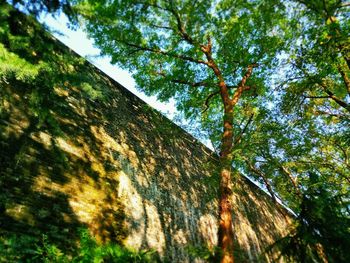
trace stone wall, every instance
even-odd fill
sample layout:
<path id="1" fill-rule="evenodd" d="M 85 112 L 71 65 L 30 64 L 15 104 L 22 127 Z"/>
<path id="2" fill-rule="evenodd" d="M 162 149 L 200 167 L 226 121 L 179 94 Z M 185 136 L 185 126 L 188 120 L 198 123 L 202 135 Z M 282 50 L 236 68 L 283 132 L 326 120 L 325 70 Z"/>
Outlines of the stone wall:
<path id="1" fill-rule="evenodd" d="M 73 251 L 76 245 L 78 227 L 87 227 L 100 243 L 112 241 L 137 249 L 155 248 L 163 260 L 171 262 L 188 262 L 199 261 L 187 249 L 192 246 L 214 247 L 217 242 L 217 197 L 218 179 L 215 170 L 217 160 L 212 152 L 195 139 L 113 80 L 81 58 L 43 31 L 36 23 L 22 15 L 11 11 L 10 15 L 1 17 L 1 26 L 21 23 L 20 33 L 8 26 L 9 34 L 0 33 L 0 38 L 3 48 L 19 57 L 25 65 L 48 65 L 39 69 L 30 80 L 17 77 L 16 69 L 0 72 L 0 242 L 11 236 L 39 238 L 43 232 L 58 246 Z M 265 262 L 271 259 L 263 253 L 266 247 L 285 234 L 289 221 L 266 194 L 245 178 L 237 176 L 234 200 L 234 231 L 236 235 L 236 262 Z M 22 42 L 19 47 L 11 44 L 14 39 Z"/>

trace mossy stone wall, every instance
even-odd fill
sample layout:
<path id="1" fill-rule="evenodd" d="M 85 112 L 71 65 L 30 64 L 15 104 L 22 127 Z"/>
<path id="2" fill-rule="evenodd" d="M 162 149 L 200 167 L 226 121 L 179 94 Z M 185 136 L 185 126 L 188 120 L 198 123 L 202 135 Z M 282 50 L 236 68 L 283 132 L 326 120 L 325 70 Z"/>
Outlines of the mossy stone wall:
<path id="1" fill-rule="evenodd" d="M 7 240 L 15 238 L 31 244 L 39 241 L 42 234 L 46 234 L 49 240 L 63 250 L 74 252 L 78 244 L 78 229 L 85 226 L 99 242 L 114 242 L 138 249 L 155 249 L 165 262 L 192 262 L 201 260 L 189 253 L 189 246 L 213 248 L 217 242 L 217 180 L 215 169 L 217 162 L 214 154 L 199 142 L 114 81 L 46 33 L 35 21 L 7 7 L 7 12 L 2 9 L 0 19 L 1 28 L 0 35 L 0 176 L 0 241 L 2 248 L 8 246 Z M 234 208 L 234 230 L 236 237 L 236 257 L 239 262 L 270 262 L 270 257 L 263 253 L 266 247 L 285 234 L 290 220 L 284 216 L 267 195 L 246 179 L 239 177 L 235 185 Z M 1 255 L 0 261 L 7 261 L 11 256 Z"/>

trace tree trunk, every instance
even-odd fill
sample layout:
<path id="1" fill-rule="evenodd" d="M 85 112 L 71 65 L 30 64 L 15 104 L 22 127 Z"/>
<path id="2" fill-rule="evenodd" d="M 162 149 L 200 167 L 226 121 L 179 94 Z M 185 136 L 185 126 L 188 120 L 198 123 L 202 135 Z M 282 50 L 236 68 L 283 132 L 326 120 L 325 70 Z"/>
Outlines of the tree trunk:
<path id="1" fill-rule="evenodd" d="M 219 225 L 218 242 L 223 254 L 221 258 L 221 263 L 234 263 L 234 258 L 233 253 L 234 249 L 233 238 L 232 213 L 232 208 L 231 204 L 232 196 L 232 187 L 231 182 L 232 166 L 233 156 L 232 158 L 233 140 L 233 109 L 241 96 L 243 91 L 246 90 L 245 84 L 256 64 L 249 65 L 247 70 L 231 99 L 228 90 L 227 86 L 217 66 L 208 54 L 208 60 L 210 63 L 216 76 L 218 76 L 219 81 L 220 93 L 224 107 L 223 128 L 220 157 L 220 177 L 219 200 Z"/>
<path id="2" fill-rule="evenodd" d="M 220 177 L 219 200 L 219 229 L 218 238 L 219 246 L 223 252 L 220 263 L 233 263 L 234 261 L 233 253 L 234 249 L 233 238 L 232 213 L 232 209 L 231 200 L 232 196 L 231 181 L 231 175 L 232 171 L 231 167 L 232 163 L 232 154 L 231 154 L 233 143 L 233 127 L 232 123 L 233 117 L 233 109 L 232 105 L 225 105 L 224 126 L 224 131 L 223 131 L 221 148 L 220 157 Z"/>
<path id="3" fill-rule="evenodd" d="M 252 74 L 253 68 L 257 66 L 256 63 L 249 65 L 247 71 L 238 86 L 231 99 L 228 89 L 222 74 L 218 66 L 212 57 L 211 49 L 212 45 L 210 37 L 208 37 L 208 45 L 201 45 L 201 49 L 206 56 L 208 61 L 207 64 L 213 71 L 219 82 L 220 95 L 224 106 L 223 129 L 220 156 L 220 176 L 219 199 L 219 219 L 218 242 L 223 254 L 220 261 L 222 263 L 234 263 L 234 258 L 233 253 L 234 249 L 233 238 L 232 213 L 232 208 L 231 204 L 232 194 L 231 184 L 232 162 L 233 136 L 233 111 L 234 107 L 244 91 L 250 88 L 245 86 L 247 80 L 250 76 Z"/>

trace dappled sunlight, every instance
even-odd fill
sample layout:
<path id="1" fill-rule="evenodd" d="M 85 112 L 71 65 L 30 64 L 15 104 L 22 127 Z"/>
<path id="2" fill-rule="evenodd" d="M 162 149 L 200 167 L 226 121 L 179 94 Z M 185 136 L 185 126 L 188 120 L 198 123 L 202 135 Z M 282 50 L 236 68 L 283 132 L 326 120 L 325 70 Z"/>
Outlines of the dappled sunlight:
<path id="1" fill-rule="evenodd" d="M 118 195 L 121 201 L 128 204 L 125 208 L 125 213 L 128 214 L 129 220 L 126 221 L 126 225 L 129 230 L 128 236 L 124 242 L 126 246 L 135 248 L 140 249 L 143 244 L 145 236 L 144 235 L 146 226 L 144 221 L 145 217 L 145 212 L 142 198 L 133 187 L 128 176 L 122 172 L 119 177 Z"/>
<path id="2" fill-rule="evenodd" d="M 159 212 L 156 206 L 154 205 L 150 202 L 145 201 L 144 204 L 145 213 L 144 217 L 147 218 L 147 222 L 145 234 L 146 235 L 147 245 L 152 248 L 156 249 L 163 256 L 166 248 L 165 245 L 165 238 L 161 222 L 159 216 Z M 173 238 L 176 238 L 176 234 L 175 237 Z"/>
<path id="3" fill-rule="evenodd" d="M 4 192 L 0 194 L 1 221 L 5 222 L 0 233 L 6 237 L 18 232 L 34 236 L 38 241 L 44 232 L 58 247 L 73 250 L 78 238 L 78 229 L 85 226 L 99 243 L 114 242 L 137 249 L 155 249 L 166 262 L 200 262 L 186 250 L 190 246 L 200 246 L 212 248 L 217 245 L 217 197 L 218 179 L 215 172 L 218 163 L 214 153 L 98 70 L 86 63 L 59 43 L 54 42 L 55 51 L 49 50 L 60 77 L 50 76 L 51 82 L 41 78 L 33 84 L 10 79 L 11 83 L 1 90 L 0 155 L 1 161 L 0 184 Z M 258 189 L 242 179 L 240 183 L 242 187 L 233 200 L 236 238 L 242 258 L 256 260 L 265 248 L 285 232 L 287 223 L 270 199 Z M 49 37 L 46 42 L 52 42 Z"/>
<path id="4" fill-rule="evenodd" d="M 66 140 L 62 138 L 56 138 L 57 142 L 57 145 L 60 149 L 68 154 L 75 156 L 77 158 L 83 159 L 84 157 L 84 152 L 81 148 L 77 147 L 72 143 L 68 140 Z"/>
<path id="5" fill-rule="evenodd" d="M 208 248 L 212 248 L 216 245 L 217 245 L 218 240 L 217 236 L 218 230 L 217 218 L 216 215 L 210 214 L 205 214 L 200 217 L 199 222 L 199 229 L 198 231 L 202 234 Z"/>
<path id="6" fill-rule="evenodd" d="M 274 204 L 270 198 L 260 189 L 245 178 L 241 178 L 239 185 L 233 200 L 234 221 L 234 231 L 239 248 L 247 251 L 248 258 L 253 261 L 257 260 L 256 255 L 263 256 L 268 262 L 277 260 L 277 255 L 273 251 L 268 254 L 266 252 L 267 247 L 273 244 L 278 238 L 288 234 L 292 216 L 284 215 L 279 211 L 281 208 L 275 207 L 279 204 Z"/>
<path id="7" fill-rule="evenodd" d="M 12 207 L 8 208 L 5 212 L 7 215 L 20 222 L 22 222 L 29 225 L 30 226 L 34 226 L 35 224 L 35 219 L 33 215 L 26 205 L 17 204 Z"/>
<path id="8" fill-rule="evenodd" d="M 22 100 L 18 94 L 13 94 L 13 97 L 11 97 L 11 101 L 7 100 L 5 96 L 2 101 L 1 110 L 4 112 L 11 112 L 11 114 L 6 121 L 6 119 L 1 119 L 2 123 L 1 134 L 4 138 L 7 138 L 14 135 L 17 139 L 23 132 L 23 130 L 29 128 L 30 122 L 26 114 L 23 114 L 22 109 L 15 105 L 21 104 Z M 3 92 L 11 92 L 10 87 L 2 86 Z"/>
<path id="9" fill-rule="evenodd" d="M 253 254 L 257 253 L 255 252 L 261 253 L 260 247 L 256 247 L 258 243 L 259 245 L 258 239 L 253 227 L 247 218 L 246 218 L 241 214 L 237 212 L 235 214 L 235 219 L 240 221 L 236 225 L 234 229 L 235 230 L 235 234 L 240 238 L 238 239 L 237 239 L 241 249 L 245 249 L 248 253 L 250 259 L 253 260 L 254 258 Z"/>
<path id="10" fill-rule="evenodd" d="M 11 129 L 17 129 L 17 137 L 24 134 L 31 143 L 24 144 L 21 150 L 31 156 L 32 162 L 39 161 L 35 172 L 28 175 L 31 179 L 30 191 L 55 199 L 59 192 L 64 196 L 67 208 L 63 209 L 59 208 L 54 213 L 67 225 L 79 224 L 88 227 L 92 235 L 100 242 L 114 241 L 136 249 L 153 248 L 166 259 L 171 261 L 182 260 L 187 261 L 190 257 L 186 251 L 187 246 L 198 245 L 213 248 L 217 243 L 217 221 L 216 182 L 212 176 L 211 168 L 215 160 L 207 149 L 190 138 L 184 138 L 184 132 L 166 120 L 151 113 L 149 119 L 141 111 L 143 107 L 136 107 L 140 112 L 133 112 L 134 116 L 116 114 L 117 110 L 88 100 L 84 110 L 81 96 L 70 90 L 69 94 L 80 99 L 70 99 L 67 105 L 73 112 L 63 117 L 57 112 L 53 115 L 60 124 L 63 132 L 57 135 L 45 128 L 39 129 L 33 128 L 26 134 L 30 124 L 19 126 L 11 119 Z M 285 232 L 285 221 L 274 209 L 267 197 L 263 198 L 250 186 L 246 186 L 243 194 L 235 197 L 234 229 L 240 253 L 254 261 L 280 234 Z M 14 204 L 6 212 L 12 219 L 32 226 L 36 226 L 37 216 L 31 214 L 33 207 L 29 204 L 19 206 Z M 115 107 L 127 107 L 143 103 L 127 96 L 125 100 L 120 100 L 121 105 Z M 150 120 L 163 127 L 159 131 L 146 125 Z M 46 158 L 40 165 L 43 150 L 51 153 L 52 157 Z M 18 114 L 23 119 L 25 109 L 17 108 Z M 55 154 L 57 158 L 58 162 L 52 159 Z M 131 124 L 132 119 L 138 120 Z M 87 109 L 95 108 L 92 112 Z M 249 183 L 241 181 L 243 185 Z"/>
<path id="11" fill-rule="evenodd" d="M 181 245 L 179 246 L 183 245 L 182 246 L 187 244 L 188 242 L 188 238 L 186 236 L 188 235 L 183 231 L 185 230 L 181 229 L 179 230 L 174 233 L 173 234 L 173 238 L 175 242 L 178 246 Z"/>

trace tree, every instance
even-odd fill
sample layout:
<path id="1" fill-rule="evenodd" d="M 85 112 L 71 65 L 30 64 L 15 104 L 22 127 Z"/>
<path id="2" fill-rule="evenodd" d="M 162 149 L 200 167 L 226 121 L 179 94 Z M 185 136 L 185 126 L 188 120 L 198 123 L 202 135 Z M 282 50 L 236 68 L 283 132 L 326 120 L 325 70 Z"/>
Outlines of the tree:
<path id="1" fill-rule="evenodd" d="M 349 125 L 350 121 L 349 108 L 350 93 L 348 88 L 349 70 L 349 12 L 346 12 L 349 5 L 342 1 L 316 1 L 297 1 L 293 5 L 290 23 L 294 23 L 294 43 L 286 57 L 286 76 L 279 79 L 280 84 L 274 92 L 275 105 L 272 110 L 267 107 L 259 122 L 254 122 L 255 126 L 250 136 L 255 143 L 254 147 L 248 142 L 244 142 L 242 155 L 249 164 L 241 167 L 253 174 L 255 178 L 265 184 L 268 191 L 288 205 L 296 214 L 295 228 L 283 239 L 277 243 L 286 257 L 302 262 L 326 261 L 331 262 L 348 262 L 346 247 L 350 240 L 349 223 L 349 208 L 348 203 L 350 190 L 349 141 Z"/>
<path id="2" fill-rule="evenodd" d="M 334 190 L 334 186 L 330 186 L 331 182 L 328 182 L 316 174 L 310 171 L 308 181 L 308 186 L 303 192 L 299 212 L 295 222 L 295 228 L 285 237 L 278 241 L 276 245 L 279 246 L 281 252 L 287 259 L 294 260 L 298 262 L 348 262 L 350 258 L 347 250 L 350 244 L 349 232 L 350 220 L 348 206 L 349 208 L 349 198 L 344 203 L 344 195 Z"/>
<path id="3" fill-rule="evenodd" d="M 53 15 L 57 15 L 62 12 L 69 18 L 72 25 L 76 23 L 76 15 L 73 9 L 68 0 L 49 0 L 51 1 L 43 0 L 9 0 L 8 2 L 12 5 L 20 8 L 33 15 L 37 17 L 41 14 L 45 13 L 49 13 Z M 1 0 L 1 2 L 6 2 L 6 1 L 5 0 Z"/>
<path id="4" fill-rule="evenodd" d="M 235 157 L 233 150 L 238 147 L 247 126 L 258 112 L 258 107 L 270 84 L 267 77 L 278 61 L 276 57 L 277 53 L 284 48 L 285 31 L 284 6 L 278 1 L 236 1 L 232 0 L 212 1 L 155 1 L 151 0 L 109 1 L 76 1 L 76 9 L 86 22 L 86 30 L 101 50 L 102 54 L 111 56 L 112 62 L 131 71 L 139 87 L 148 94 L 156 94 L 160 100 L 165 101 L 172 97 L 176 99 L 178 109 L 182 110 L 188 118 L 201 118 L 204 126 L 209 126 L 214 132 L 212 136 L 219 147 L 220 173 L 219 200 L 219 245 L 222 250 L 221 262 L 233 262 L 233 249 L 232 209 L 230 202 L 232 191 L 231 187 L 232 167 Z M 218 120 L 221 115 L 221 124 L 213 121 Z"/>
<path id="5" fill-rule="evenodd" d="M 106 55 L 110 55 L 115 63 L 133 72 L 139 88 L 164 100 L 175 97 L 179 107 L 189 119 L 201 119 L 202 129 L 210 131 L 210 136 L 219 152 L 220 160 L 220 223 L 219 244 L 223 251 L 222 262 L 233 262 L 233 250 L 230 203 L 232 168 L 249 174 L 266 186 L 274 201 L 283 200 L 297 215 L 295 228 L 277 244 L 282 244 L 281 251 L 289 258 L 295 258 L 299 261 L 327 260 L 331 262 L 348 262 L 346 249 L 349 245 L 350 139 L 349 38 L 349 3 L 338 0 L 323 1 L 319 0 L 306 1 L 300 0 L 286 3 L 289 15 L 284 15 L 284 7 L 277 1 L 209 1 L 90 1 L 76 0 L 73 10 L 67 1 L 26 1 L 12 0 L 12 4 L 21 6 L 37 17 L 42 12 L 58 13 L 63 11 L 70 16 L 75 26 L 75 11 L 85 18 L 87 31 Z M 5 78 L 12 77 L 24 82 L 32 82 L 39 72 L 51 70 L 27 49 L 15 44 L 17 38 L 23 38 L 19 18 L 9 24 L 16 36 L 9 42 L 5 33 L 1 36 L 9 46 L 0 46 L 5 56 L 5 67 L 0 72 Z M 33 92 L 32 108 L 38 108 L 39 103 L 49 103 L 52 99 L 44 80 L 41 93 Z M 278 79 L 280 85 L 271 93 L 272 81 L 267 77 L 280 68 L 283 59 L 286 66 L 286 77 Z M 37 113 L 43 121 L 54 124 L 47 111 Z M 28 56 L 34 65 L 24 62 L 23 57 Z M 7 18 L 9 11 L 4 8 L 0 13 Z M 17 51 L 22 56 L 14 56 L 9 49 Z M 286 21 L 294 31 L 285 30 Z M 277 59 L 278 52 L 283 50 L 285 55 Z M 54 71 L 52 76 L 59 78 Z"/>
<path id="6" fill-rule="evenodd" d="M 344 113 L 349 119 L 350 108 L 350 104 L 347 98 L 350 94 L 350 43 L 348 38 L 350 29 L 348 8 L 349 10 L 350 5 L 341 0 L 331 1 L 321 1 L 317 0 L 309 1 L 304 1 L 300 0 L 298 8 L 302 11 L 297 14 L 301 21 L 296 32 L 299 44 L 294 46 L 294 54 L 291 54 L 291 70 L 288 75 L 289 79 L 286 101 L 297 100 L 299 105 L 303 105 L 308 108 L 316 115 L 323 116 L 335 115 L 334 117 L 344 117 Z"/>

